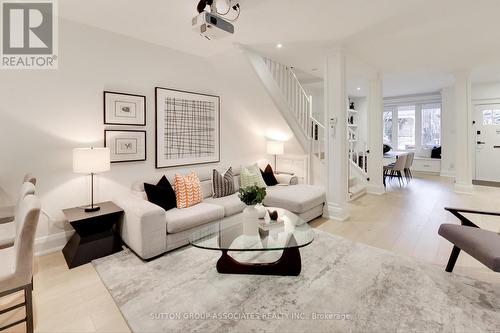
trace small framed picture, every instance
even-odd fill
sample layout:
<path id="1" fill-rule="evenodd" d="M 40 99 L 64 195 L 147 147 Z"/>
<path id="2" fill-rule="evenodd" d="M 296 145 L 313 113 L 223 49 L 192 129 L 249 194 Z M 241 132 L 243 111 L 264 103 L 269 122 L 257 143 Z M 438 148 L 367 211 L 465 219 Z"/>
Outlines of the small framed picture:
<path id="1" fill-rule="evenodd" d="M 113 125 L 123 125 L 146 126 L 146 97 L 142 95 L 138 95 L 114 92 L 108 91 L 104 91 L 104 124 Z"/>
<path id="2" fill-rule="evenodd" d="M 139 161 L 146 161 L 146 131 L 134 130 L 104 130 L 104 146 L 110 148 L 110 155 L 111 163 Z"/>

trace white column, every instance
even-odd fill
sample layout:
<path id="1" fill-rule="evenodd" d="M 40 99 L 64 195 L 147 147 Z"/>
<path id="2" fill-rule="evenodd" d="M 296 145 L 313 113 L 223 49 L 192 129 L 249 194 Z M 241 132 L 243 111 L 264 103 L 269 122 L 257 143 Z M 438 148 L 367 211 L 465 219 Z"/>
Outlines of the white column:
<path id="1" fill-rule="evenodd" d="M 466 71 L 455 72 L 455 98 L 456 144 L 456 150 L 455 155 L 456 163 L 455 186 L 455 191 L 461 193 L 473 193 L 472 176 L 472 123 L 471 100 L 471 90 L 470 73 Z"/>
<path id="2" fill-rule="evenodd" d="M 384 109 L 383 100 L 383 81 L 379 74 L 369 80 L 368 103 L 368 148 L 370 153 L 368 155 L 368 176 L 369 180 L 367 188 L 368 193 L 377 194 L 381 194 L 386 193 L 383 184 L 383 113 Z"/>
<path id="3" fill-rule="evenodd" d="M 346 220 L 349 216 L 347 200 L 348 192 L 348 168 L 347 133 L 347 110 L 346 81 L 345 75 L 346 69 L 345 56 L 342 50 L 336 50 L 328 53 L 325 62 L 324 89 L 325 94 L 326 138 L 326 190 L 327 196 L 326 215 L 330 218 L 338 220 Z"/>
<path id="4" fill-rule="evenodd" d="M 441 144 L 442 148 L 441 169 L 441 176 L 448 177 L 455 177 L 456 164 L 455 160 L 456 146 L 456 124 L 454 102 L 454 87 L 446 87 L 441 92 L 442 99 L 441 120 Z"/>

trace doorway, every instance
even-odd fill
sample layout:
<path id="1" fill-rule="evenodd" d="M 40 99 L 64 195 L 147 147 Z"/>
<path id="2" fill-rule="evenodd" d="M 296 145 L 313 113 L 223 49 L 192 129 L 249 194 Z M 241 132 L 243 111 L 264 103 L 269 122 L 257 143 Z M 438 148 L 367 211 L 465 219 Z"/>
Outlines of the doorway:
<path id="1" fill-rule="evenodd" d="M 475 128 L 475 183 L 479 184 L 500 186 L 500 103 L 494 104 L 486 104 L 476 105 L 475 112 Z"/>

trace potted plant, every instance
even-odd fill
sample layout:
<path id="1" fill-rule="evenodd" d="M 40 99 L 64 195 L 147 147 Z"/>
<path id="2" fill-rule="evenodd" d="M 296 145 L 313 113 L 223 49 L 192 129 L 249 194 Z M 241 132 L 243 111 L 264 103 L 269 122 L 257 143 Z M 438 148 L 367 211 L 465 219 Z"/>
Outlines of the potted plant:
<path id="1" fill-rule="evenodd" d="M 262 206 L 258 207 L 256 206 L 261 205 L 266 195 L 266 187 L 259 187 L 256 185 L 255 185 L 239 189 L 239 197 L 241 201 L 247 205 L 243 212 L 244 216 L 244 234 L 253 234 L 257 233 L 258 229 L 257 221 L 261 216 L 263 211 L 265 216 L 266 210 Z"/>
<path id="2" fill-rule="evenodd" d="M 239 189 L 239 196 L 240 200 L 248 206 L 254 206 L 254 205 L 262 203 L 266 195 L 266 188 L 264 187 L 259 187 L 255 185 Z"/>

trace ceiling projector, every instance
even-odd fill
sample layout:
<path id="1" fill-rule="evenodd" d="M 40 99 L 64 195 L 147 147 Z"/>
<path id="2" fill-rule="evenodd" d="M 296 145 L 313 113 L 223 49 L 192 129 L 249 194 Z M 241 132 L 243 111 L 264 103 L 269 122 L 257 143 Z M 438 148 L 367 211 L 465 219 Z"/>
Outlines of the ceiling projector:
<path id="1" fill-rule="evenodd" d="M 192 19 L 192 26 L 194 31 L 199 32 L 203 36 L 209 40 L 221 38 L 225 36 L 230 35 L 234 33 L 234 26 L 229 22 L 225 20 L 219 16 L 205 11 L 203 11 Z"/>
<path id="2" fill-rule="evenodd" d="M 234 33 L 234 25 L 231 23 L 238 19 L 240 12 L 240 6 L 238 1 L 234 0 L 200 0 L 197 6 L 198 15 L 192 19 L 192 29 L 204 37 L 210 40 L 214 39 L 218 39 Z M 218 9 L 217 3 L 223 1 L 226 7 L 225 12 L 219 12 Z M 230 18 L 234 13 L 236 13 L 236 17 Z M 209 6 L 209 10 L 207 10 L 207 6 Z"/>

